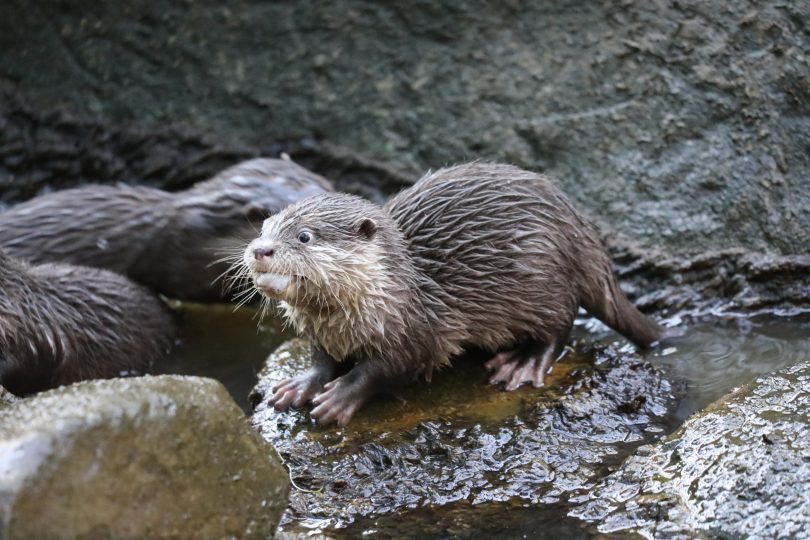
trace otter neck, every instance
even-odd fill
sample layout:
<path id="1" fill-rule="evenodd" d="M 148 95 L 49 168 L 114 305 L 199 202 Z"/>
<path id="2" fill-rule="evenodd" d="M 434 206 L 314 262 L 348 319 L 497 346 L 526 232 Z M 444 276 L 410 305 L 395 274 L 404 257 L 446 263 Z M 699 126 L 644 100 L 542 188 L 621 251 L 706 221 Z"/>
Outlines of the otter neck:
<path id="1" fill-rule="evenodd" d="M 327 303 L 300 306 L 285 303 L 281 306 L 298 332 L 314 339 L 336 360 L 342 360 L 361 351 L 364 355 L 375 354 L 374 347 L 383 344 L 393 346 L 401 340 L 406 329 L 412 326 L 411 318 L 419 311 L 416 269 L 407 253 L 401 234 L 399 239 L 387 238 L 386 242 L 396 242 L 396 249 L 384 249 L 376 243 L 377 252 L 366 253 L 366 259 L 340 277 L 358 286 L 347 289 L 332 288 L 328 294 L 322 293 Z"/>
<path id="2" fill-rule="evenodd" d="M 24 265 L 5 254 L 4 252 L 0 251 L 0 287 L 8 291 L 13 291 L 24 282 L 23 274 L 26 274 Z"/>

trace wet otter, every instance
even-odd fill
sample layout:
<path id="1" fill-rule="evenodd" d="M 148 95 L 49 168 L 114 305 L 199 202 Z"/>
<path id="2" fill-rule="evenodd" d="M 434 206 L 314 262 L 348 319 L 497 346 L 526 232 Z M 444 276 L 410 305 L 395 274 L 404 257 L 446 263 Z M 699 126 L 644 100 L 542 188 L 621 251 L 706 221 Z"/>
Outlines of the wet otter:
<path id="1" fill-rule="evenodd" d="M 427 376 L 469 348 L 483 349 L 493 355 L 486 365 L 496 371 L 490 381 L 513 389 L 528 381 L 539 387 L 565 344 L 580 305 L 642 348 L 658 340 L 660 328 L 637 310 L 621 292 L 595 226 L 579 214 L 560 190 L 546 177 L 511 166 L 476 162 L 444 169 L 427 175 L 380 207 L 348 194 L 327 194 L 300 201 L 265 221 L 261 236 L 247 247 L 243 262 L 259 291 L 277 300 L 298 332 L 313 339 L 313 368 L 309 373 L 279 383 L 271 400 L 278 409 L 314 401 L 313 417 L 320 422 L 345 424 L 370 395 L 421 374 Z M 343 375 L 338 377 L 347 359 L 355 365 Z"/>
<path id="2" fill-rule="evenodd" d="M 59 264 L 30 265 L 10 257 L 0 249 L 0 384 L 16 395 L 23 395 L 91 378 L 106 378 L 143 372 L 167 353 L 172 344 L 175 330 L 172 318 L 163 304 L 153 293 L 122 276 L 106 270 Z"/>
<path id="3" fill-rule="evenodd" d="M 296 200 L 333 190 L 327 180 L 288 160 L 259 158 L 240 163 L 185 191 L 172 193 L 150 187 L 121 185 L 116 186 L 92 185 L 49 193 L 13 207 L 0 215 L 0 245 L 9 255 L 35 263 L 64 262 L 113 270 L 170 297 L 189 300 L 211 301 L 229 297 L 220 283 L 212 284 L 230 265 L 220 260 L 226 252 L 241 253 L 242 245 L 252 237 L 263 219 Z"/>

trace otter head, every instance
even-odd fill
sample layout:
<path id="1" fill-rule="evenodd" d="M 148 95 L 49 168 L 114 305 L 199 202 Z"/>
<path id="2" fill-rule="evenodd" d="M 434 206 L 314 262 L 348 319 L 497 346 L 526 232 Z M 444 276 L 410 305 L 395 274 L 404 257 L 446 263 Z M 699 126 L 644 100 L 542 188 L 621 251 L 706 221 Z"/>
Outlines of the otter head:
<path id="1" fill-rule="evenodd" d="M 380 229 L 380 224 L 390 220 L 379 207 L 356 196 L 332 193 L 311 197 L 289 206 L 264 221 L 260 237 L 249 244 L 244 253 L 244 262 L 250 273 L 255 285 L 265 296 L 283 301 L 297 308 L 319 311 L 336 309 L 346 313 L 359 308 L 365 298 L 379 293 L 388 273 L 385 249 L 386 236 L 391 233 Z M 387 229 L 397 230 L 392 222 Z"/>
<path id="2" fill-rule="evenodd" d="M 220 218 L 229 223 L 233 220 L 258 224 L 284 207 L 298 200 L 332 190 L 330 183 L 325 179 L 286 159 L 257 158 L 242 162 L 222 171 L 214 177 L 192 187 L 186 194 L 184 201 L 189 205 L 209 214 L 209 221 Z"/>

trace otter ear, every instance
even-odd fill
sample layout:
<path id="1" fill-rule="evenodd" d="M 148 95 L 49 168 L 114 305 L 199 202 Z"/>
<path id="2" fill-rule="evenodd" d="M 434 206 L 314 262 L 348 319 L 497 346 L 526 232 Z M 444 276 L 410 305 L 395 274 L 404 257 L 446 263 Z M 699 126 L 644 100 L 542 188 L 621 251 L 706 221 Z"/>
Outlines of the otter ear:
<path id="1" fill-rule="evenodd" d="M 363 236 L 368 240 L 372 239 L 376 233 L 377 229 L 377 225 L 372 219 L 368 218 L 361 218 L 357 223 L 355 228 L 359 236 Z"/>
<path id="2" fill-rule="evenodd" d="M 255 202 L 249 202 L 242 206 L 241 211 L 242 215 L 248 220 L 252 222 L 260 222 L 269 217 L 272 213 L 265 207 L 254 201 Z"/>

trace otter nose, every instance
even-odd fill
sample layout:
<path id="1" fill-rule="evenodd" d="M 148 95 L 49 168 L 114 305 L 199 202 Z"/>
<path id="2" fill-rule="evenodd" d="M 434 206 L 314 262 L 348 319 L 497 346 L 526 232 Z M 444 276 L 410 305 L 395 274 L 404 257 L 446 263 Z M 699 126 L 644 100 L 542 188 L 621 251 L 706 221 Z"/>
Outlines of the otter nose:
<path id="1" fill-rule="evenodd" d="M 267 247 L 261 247 L 259 248 L 255 248 L 253 251 L 254 258 L 257 260 L 260 260 L 266 257 L 272 257 L 274 254 L 274 249 Z"/>

